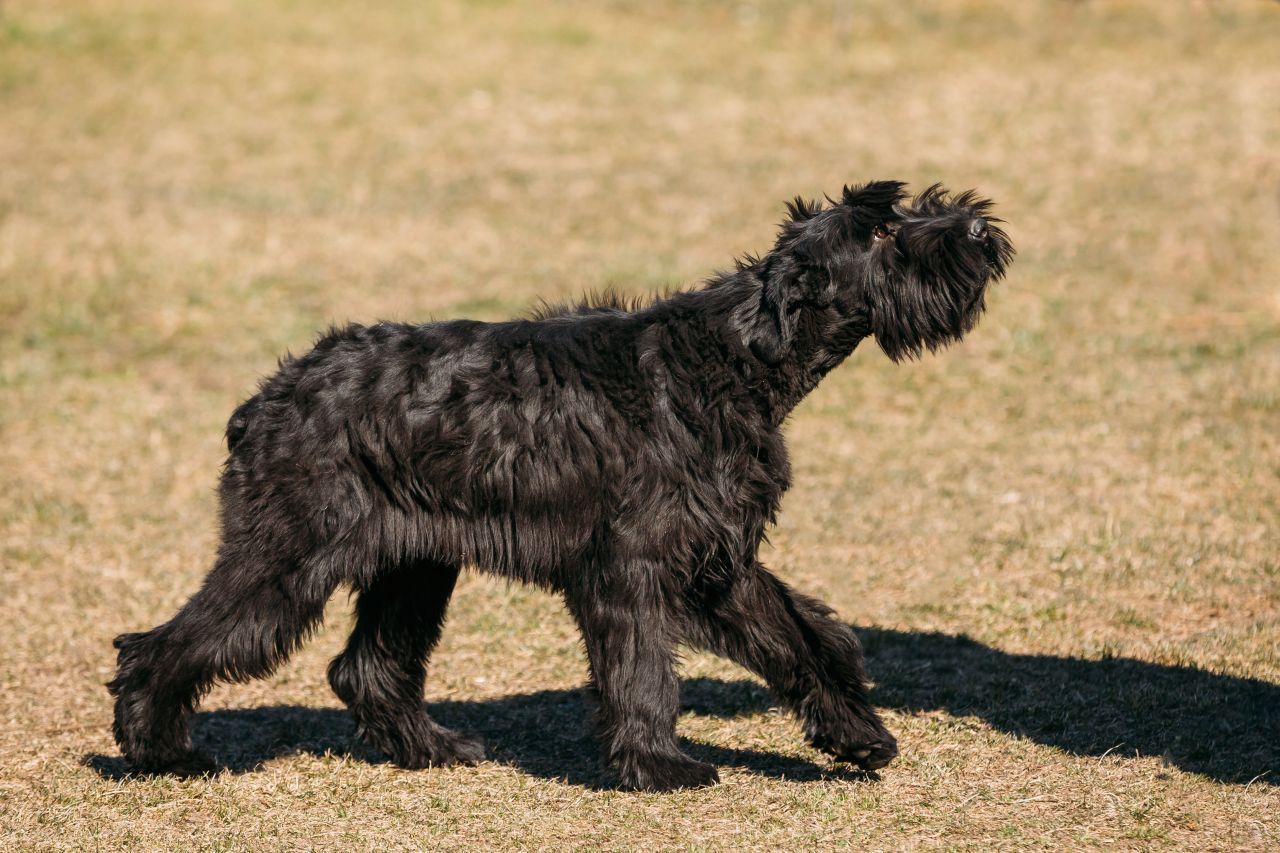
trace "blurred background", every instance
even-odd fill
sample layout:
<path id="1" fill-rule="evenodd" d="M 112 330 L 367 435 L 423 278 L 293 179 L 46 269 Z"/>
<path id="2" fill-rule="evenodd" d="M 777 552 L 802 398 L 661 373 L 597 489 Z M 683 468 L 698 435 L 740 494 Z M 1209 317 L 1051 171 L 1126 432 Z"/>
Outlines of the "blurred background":
<path id="1" fill-rule="evenodd" d="M 0 686 L 0 843 L 39 846 L 479 845 L 484 846 L 1089 846 L 1112 843 L 1244 847 L 1280 845 L 1280 654 L 1280 4 L 1263 0 L 1005 0 L 310 2 L 291 0 L 2 0 L 0 21 Z M 348 628 L 347 601 L 335 599 L 326 629 L 270 682 L 215 689 L 196 737 L 233 770 L 208 780 L 125 779 L 109 734 L 110 637 L 162 622 L 198 586 L 217 546 L 215 489 L 227 416 L 286 351 L 302 352 L 328 323 L 518 316 L 533 304 L 607 286 L 636 293 L 689 284 L 770 243 L 785 200 L 879 177 L 978 189 L 995 199 L 1020 254 L 977 331 L 955 350 L 895 367 L 868 342 L 796 412 L 789 429 L 797 477 L 766 560 L 792 584 L 825 598 L 863 632 L 880 703 L 904 753 L 876 784 L 831 767 L 743 671 L 691 652 L 682 733 L 694 754 L 727 766 L 720 789 L 659 798 L 612 793 L 581 719 L 585 662 L 556 599 L 471 576 L 461 588 L 426 691 L 444 721 L 484 734 L 494 760 L 474 769 L 403 773 L 362 752 L 322 675 Z"/>

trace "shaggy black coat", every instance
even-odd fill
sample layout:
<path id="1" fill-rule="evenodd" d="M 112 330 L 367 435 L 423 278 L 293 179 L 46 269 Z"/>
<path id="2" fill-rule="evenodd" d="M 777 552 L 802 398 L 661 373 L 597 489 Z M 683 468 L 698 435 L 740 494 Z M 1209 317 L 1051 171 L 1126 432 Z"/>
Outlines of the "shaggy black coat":
<path id="1" fill-rule="evenodd" d="M 334 588 L 347 583 L 357 591 L 356 623 L 346 649 L 330 666 L 329 679 L 367 739 L 405 768 L 478 761 L 481 743 L 435 724 L 422 704 L 425 673 L 459 571 L 466 565 L 561 593 L 583 632 L 605 753 L 627 787 L 660 790 L 713 783 L 717 769 L 684 755 L 674 732 L 679 703 L 673 651 L 681 641 L 719 652 L 760 675 L 801 720 L 813 745 L 868 770 L 882 767 L 896 755 L 896 743 L 867 702 L 863 656 L 853 632 L 818 601 L 791 590 L 757 562 L 757 549 L 792 477 L 780 427 L 797 403 L 868 335 L 895 361 L 956 341 L 976 324 L 988 283 L 1002 276 L 1013 248 L 987 214 L 989 201 L 930 188 L 907 205 L 901 183 L 877 182 L 849 189 L 828 206 L 796 200 L 772 250 L 697 288 L 633 306 L 611 297 L 510 322 L 354 325 L 327 333 L 307 355 L 289 359 L 232 415 L 226 431 L 230 452 L 221 481 L 222 539 L 216 563 L 201 588 L 174 618 L 150 631 L 119 636 L 114 734 L 125 755 L 137 768 L 183 772 L 208 766 L 191 748 L 187 717 L 215 680 L 241 681 L 268 675 L 314 628 Z"/>

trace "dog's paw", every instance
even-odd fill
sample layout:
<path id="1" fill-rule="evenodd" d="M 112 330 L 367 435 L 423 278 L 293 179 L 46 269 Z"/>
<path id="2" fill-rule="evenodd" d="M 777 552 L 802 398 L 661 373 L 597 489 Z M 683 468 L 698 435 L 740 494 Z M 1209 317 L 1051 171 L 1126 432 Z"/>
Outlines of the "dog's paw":
<path id="1" fill-rule="evenodd" d="M 835 760 L 850 763 L 865 771 L 875 771 L 887 766 L 898 754 L 896 738 L 881 726 L 876 726 L 874 730 L 870 729 L 844 733 L 837 737 L 817 735 L 811 739 L 814 747 L 833 756 Z"/>
<path id="2" fill-rule="evenodd" d="M 485 757 L 485 748 L 483 742 L 478 738 L 448 729 L 438 728 L 426 743 L 414 749 L 397 751 L 391 754 L 392 762 L 401 768 L 414 770 L 432 767 L 443 767 L 457 765 L 472 765 L 483 761 Z"/>
<path id="3" fill-rule="evenodd" d="M 620 763 L 620 774 L 622 787 L 629 790 L 660 792 L 709 786 L 719 783 L 719 775 L 715 765 L 699 762 L 684 756 L 645 755 L 633 757 Z"/>
<path id="4" fill-rule="evenodd" d="M 434 750 L 435 756 L 432 763 L 438 766 L 448 766 L 457 764 L 466 765 L 472 765 L 483 761 L 485 757 L 485 747 L 483 741 L 477 737 L 468 735 L 459 732 L 449 731 L 441 745 L 437 745 Z"/>
<path id="5" fill-rule="evenodd" d="M 888 742 L 881 742 L 850 746 L 844 748 L 838 752 L 833 753 L 836 760 L 851 763 L 865 771 L 876 771 L 888 765 L 898 754 L 896 741 L 891 738 Z"/>
<path id="6" fill-rule="evenodd" d="M 127 759 L 133 770 L 144 775 L 161 775 L 182 778 L 195 778 L 215 774 L 222 768 L 203 751 L 191 749 L 186 751 L 163 756 L 155 755 L 145 755 Z"/>

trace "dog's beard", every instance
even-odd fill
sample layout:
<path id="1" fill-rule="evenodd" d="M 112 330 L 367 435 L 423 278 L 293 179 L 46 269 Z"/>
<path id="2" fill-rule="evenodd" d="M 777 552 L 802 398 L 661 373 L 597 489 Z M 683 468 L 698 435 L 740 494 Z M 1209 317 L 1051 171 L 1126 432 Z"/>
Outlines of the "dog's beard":
<path id="1" fill-rule="evenodd" d="M 864 282 L 864 291 L 871 332 L 886 355 L 895 362 L 920 357 L 926 350 L 932 352 L 959 340 L 974 328 L 985 309 L 985 295 L 990 276 L 984 260 L 979 268 L 952 271 L 949 278 L 915 268 L 902 269 L 895 265 L 877 266 L 870 269 Z"/>

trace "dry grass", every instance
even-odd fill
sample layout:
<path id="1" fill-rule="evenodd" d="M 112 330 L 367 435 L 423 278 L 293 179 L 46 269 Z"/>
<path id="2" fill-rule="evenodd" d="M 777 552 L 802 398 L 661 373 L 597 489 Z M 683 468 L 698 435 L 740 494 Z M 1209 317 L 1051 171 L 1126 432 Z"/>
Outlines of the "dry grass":
<path id="1" fill-rule="evenodd" d="M 1280 11 L 1273 2 L 856 1 L 833 25 L 830 3 L 301 3 L 9 0 L 0 9 L 0 806 L 0 845 L 31 847 L 827 847 L 1274 847 L 1280 843 L 1280 195 Z M 214 691 L 196 733 L 231 769 L 209 780 L 123 779 L 108 730 L 112 635 L 165 619 L 200 580 L 215 544 L 213 494 L 226 415 L 284 348 L 301 349 L 330 320 L 510 315 L 534 301 L 606 284 L 640 290 L 689 281 L 768 240 L 783 197 L 885 176 L 980 187 L 998 200 L 1022 254 L 979 331 L 955 352 L 897 368 L 868 346 L 802 407 L 789 428 L 799 473 L 768 560 L 796 585 L 823 595 L 865 632 L 880 704 L 900 734 L 904 757 L 873 783 L 829 766 L 745 674 L 718 659 L 689 655 L 682 730 L 692 752 L 725 765 L 723 786 L 654 797 L 611 792 L 580 719 L 584 664 L 568 621 L 552 598 L 472 577 L 462 589 L 427 694 L 445 721 L 486 735 L 493 760 L 477 768 L 406 773 L 360 748 L 322 675 L 344 637 L 346 601 L 335 601 L 327 628 L 271 682 Z"/>

